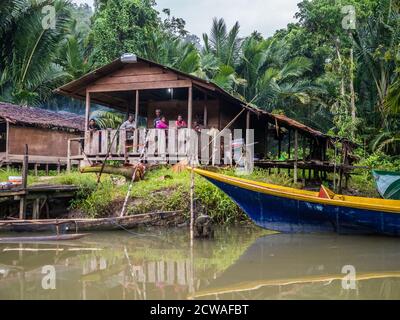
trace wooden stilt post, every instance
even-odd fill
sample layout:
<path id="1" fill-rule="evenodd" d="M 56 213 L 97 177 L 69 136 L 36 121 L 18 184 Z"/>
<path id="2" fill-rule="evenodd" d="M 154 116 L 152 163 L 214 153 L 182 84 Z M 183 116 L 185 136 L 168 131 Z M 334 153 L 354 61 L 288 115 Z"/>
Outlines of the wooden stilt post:
<path id="1" fill-rule="evenodd" d="M 139 122 L 140 102 L 140 94 L 139 90 L 136 90 L 135 103 L 135 124 L 136 128 L 134 132 L 133 139 L 133 145 L 132 152 L 136 154 L 136 153 L 140 151 L 138 149 L 139 133 L 138 129 L 139 127 Z M 126 158 L 128 155 L 127 150 L 125 152 L 126 154 Z M 127 157 L 125 161 L 129 160 L 127 159 Z"/>
<path id="2" fill-rule="evenodd" d="M 71 169 L 71 141 L 69 138 L 67 148 L 67 172 L 70 173 Z"/>
<path id="3" fill-rule="evenodd" d="M 278 161 L 280 160 L 281 156 L 281 146 L 282 148 L 281 134 L 280 129 L 278 129 Z M 278 174 L 280 174 L 280 168 L 278 165 Z"/>
<path id="4" fill-rule="evenodd" d="M 266 127 L 265 142 L 265 157 L 267 160 L 268 156 L 268 142 L 269 128 L 269 124 L 268 121 Z"/>
<path id="5" fill-rule="evenodd" d="M 336 172 L 337 168 L 336 161 L 337 152 L 336 147 L 336 143 L 335 141 L 334 154 L 334 164 L 333 181 L 333 190 L 336 191 Z"/>
<path id="6" fill-rule="evenodd" d="M 246 129 L 249 130 L 250 128 L 250 117 L 251 119 L 250 115 L 251 117 L 250 111 L 247 111 L 246 118 Z"/>
<path id="7" fill-rule="evenodd" d="M 35 176 L 38 176 L 38 165 L 36 162 L 34 165 L 34 172 Z"/>
<path id="8" fill-rule="evenodd" d="M 204 107 L 203 122 L 204 122 L 203 124 L 206 129 L 208 125 L 208 105 L 207 107 L 208 100 L 206 92 L 204 95 L 204 102 L 205 100 Z"/>
<path id="9" fill-rule="evenodd" d="M 33 206 L 33 210 L 32 219 L 34 220 L 38 220 L 40 217 L 40 198 L 38 198 L 34 200 Z"/>
<path id="10" fill-rule="evenodd" d="M 46 176 L 50 175 L 49 174 L 49 165 L 47 162 L 45 168 L 46 172 Z"/>
<path id="11" fill-rule="evenodd" d="M 288 133 L 288 151 L 287 149 L 288 156 L 288 160 L 292 159 L 291 158 L 291 131 L 289 128 Z M 290 178 L 291 175 L 291 171 L 290 164 L 288 168 L 288 174 Z"/>
<path id="12" fill-rule="evenodd" d="M 90 110 L 90 103 L 91 105 L 90 98 L 90 94 L 87 90 L 86 92 L 86 96 L 85 113 L 85 131 L 89 130 L 88 129 L 89 124 Z"/>
<path id="13" fill-rule="evenodd" d="M 294 140 L 295 138 L 294 145 L 294 161 L 295 159 L 294 166 L 294 182 L 297 183 L 298 177 L 298 132 L 299 131 L 295 130 L 295 135 Z"/>
<path id="14" fill-rule="evenodd" d="M 279 129 L 278 134 L 278 158 L 282 157 L 281 156 L 281 145 L 282 147 L 281 141 L 282 143 L 281 138 L 281 134 Z"/>
<path id="15" fill-rule="evenodd" d="M 21 196 L 20 202 L 19 215 L 19 219 L 24 220 L 26 217 L 26 200 L 27 202 L 26 196 L 27 188 L 28 170 L 29 162 L 28 149 L 28 145 L 25 145 L 25 153 L 23 158 L 22 177 L 22 188 L 25 194 Z"/>
<path id="16" fill-rule="evenodd" d="M 192 108 L 193 104 L 193 88 L 191 85 L 188 89 L 188 128 L 191 129 L 192 129 L 193 112 Z"/>
<path id="17" fill-rule="evenodd" d="M 303 179 L 307 178 L 306 177 L 306 167 L 305 167 L 307 155 L 306 157 L 306 137 L 304 136 L 302 136 L 303 154 L 302 152 L 303 162 Z"/>
<path id="18" fill-rule="evenodd" d="M 140 101 L 139 90 L 136 90 L 135 108 L 135 122 L 136 128 L 138 128 L 139 112 L 139 103 Z"/>
<path id="19" fill-rule="evenodd" d="M 339 193 L 342 193 L 343 175 L 343 171 L 344 155 L 344 146 L 342 143 L 341 157 L 339 173 L 339 177 L 338 188 Z"/>

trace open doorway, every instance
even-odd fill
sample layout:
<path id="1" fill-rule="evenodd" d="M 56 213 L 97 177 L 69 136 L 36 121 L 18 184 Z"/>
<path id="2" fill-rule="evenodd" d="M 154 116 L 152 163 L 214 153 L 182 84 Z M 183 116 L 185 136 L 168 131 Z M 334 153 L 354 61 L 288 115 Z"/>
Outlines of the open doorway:
<path id="1" fill-rule="evenodd" d="M 6 121 L 2 120 L 0 120 L 0 153 L 5 153 L 7 148 L 7 125 Z"/>

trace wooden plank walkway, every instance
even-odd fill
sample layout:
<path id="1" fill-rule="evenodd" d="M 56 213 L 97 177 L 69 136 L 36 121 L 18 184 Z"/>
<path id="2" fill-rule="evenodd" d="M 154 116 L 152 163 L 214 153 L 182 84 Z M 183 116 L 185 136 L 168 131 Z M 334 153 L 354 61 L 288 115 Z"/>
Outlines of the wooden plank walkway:
<path id="1" fill-rule="evenodd" d="M 73 185 L 34 185 L 30 186 L 25 190 L 21 187 L 5 190 L 0 190 L 0 198 L 5 197 L 16 197 L 26 195 L 32 196 L 49 195 L 54 196 L 58 194 L 60 195 L 64 195 L 68 194 L 73 195 L 78 189 L 78 187 Z"/>

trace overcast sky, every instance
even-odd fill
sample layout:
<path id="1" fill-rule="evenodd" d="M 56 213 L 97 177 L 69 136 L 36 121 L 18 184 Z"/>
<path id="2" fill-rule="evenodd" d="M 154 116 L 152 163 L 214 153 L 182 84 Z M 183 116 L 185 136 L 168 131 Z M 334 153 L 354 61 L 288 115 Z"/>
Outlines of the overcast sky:
<path id="1" fill-rule="evenodd" d="M 247 35 L 256 30 L 266 36 L 271 36 L 277 30 L 285 27 L 290 22 L 295 21 L 294 15 L 297 10 L 297 4 L 301 0 L 203 0 L 199 1 L 177 0 L 156 0 L 158 4 L 156 8 L 160 11 L 164 8 L 170 8 L 172 15 L 183 18 L 187 23 L 186 27 L 188 31 L 197 35 L 200 37 L 203 32 L 209 32 L 213 17 L 223 17 L 230 28 L 238 20 L 241 27 L 241 35 Z M 93 6 L 93 0 L 72 0 L 77 3 L 87 3 Z"/>

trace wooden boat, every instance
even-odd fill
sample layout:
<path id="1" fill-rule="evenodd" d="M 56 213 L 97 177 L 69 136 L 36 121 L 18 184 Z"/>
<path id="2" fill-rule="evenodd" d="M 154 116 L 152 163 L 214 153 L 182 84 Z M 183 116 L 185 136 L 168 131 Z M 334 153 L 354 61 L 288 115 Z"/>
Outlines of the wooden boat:
<path id="1" fill-rule="evenodd" d="M 163 225 L 173 223 L 182 218 L 183 216 L 181 211 L 176 211 L 172 212 L 159 212 L 120 217 L 93 219 L 60 219 L 38 220 L 0 220 L 0 232 L 10 232 L 14 231 L 19 232 L 54 232 L 57 228 L 62 232 L 96 231 L 109 231 L 126 229 L 130 229 L 147 225 Z"/>
<path id="2" fill-rule="evenodd" d="M 392 200 L 356 197 L 352 196 L 336 195 L 328 191 L 315 192 L 273 185 L 220 174 L 198 169 L 193 169 L 196 173 L 204 177 L 223 191 L 244 210 L 251 219 L 258 225 L 264 228 L 277 231 L 294 233 L 307 232 L 335 232 L 340 233 L 379 234 L 395 236 L 400 236 L 400 201 Z"/>
<path id="3" fill-rule="evenodd" d="M 377 171 L 375 170 L 372 172 L 374 177 L 377 189 L 381 196 L 386 199 L 400 200 L 400 172 Z"/>
<path id="4" fill-rule="evenodd" d="M 59 234 L 61 235 L 42 236 L 20 237 L 8 237 L 0 238 L 0 243 L 10 243 L 31 242 L 43 242 L 50 241 L 48 242 L 57 241 L 65 241 L 81 239 L 89 234 Z"/>

